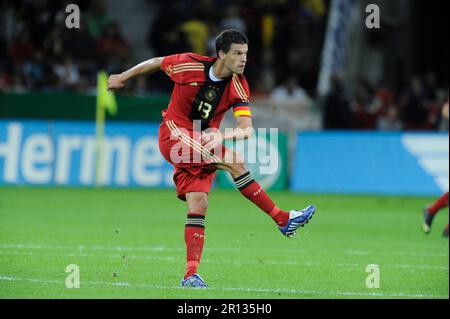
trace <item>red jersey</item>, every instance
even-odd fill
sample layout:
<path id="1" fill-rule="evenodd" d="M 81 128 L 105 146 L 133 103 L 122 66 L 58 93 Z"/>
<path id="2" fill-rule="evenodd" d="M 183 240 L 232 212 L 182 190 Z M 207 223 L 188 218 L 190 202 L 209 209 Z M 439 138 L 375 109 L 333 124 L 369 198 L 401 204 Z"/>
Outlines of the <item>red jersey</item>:
<path id="1" fill-rule="evenodd" d="M 172 120 L 181 127 L 192 130 L 193 126 L 193 122 L 201 121 L 201 129 L 202 131 L 210 127 L 219 128 L 221 122 L 226 111 L 233 108 L 235 116 L 251 116 L 249 105 L 250 99 L 249 86 L 244 76 L 235 74 L 228 78 L 220 81 L 214 81 L 210 76 L 210 70 L 217 58 L 203 56 L 192 53 L 184 53 L 164 57 L 162 61 L 161 68 L 174 82 L 174 86 L 168 108 L 163 111 L 164 120 Z"/>

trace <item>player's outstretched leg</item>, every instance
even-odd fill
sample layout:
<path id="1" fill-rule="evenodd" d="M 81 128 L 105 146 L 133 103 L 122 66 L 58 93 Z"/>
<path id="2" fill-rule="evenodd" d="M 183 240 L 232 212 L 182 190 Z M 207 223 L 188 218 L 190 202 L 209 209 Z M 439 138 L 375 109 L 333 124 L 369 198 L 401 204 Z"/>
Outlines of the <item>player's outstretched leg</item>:
<path id="1" fill-rule="evenodd" d="M 298 228 L 304 226 L 312 217 L 316 209 L 315 206 L 311 205 L 302 210 L 291 210 L 289 213 L 278 208 L 267 194 L 257 182 L 253 178 L 250 172 L 246 172 L 234 180 L 239 191 L 248 199 L 269 215 L 270 215 L 278 226 L 282 234 L 288 237 L 292 237 L 296 232 Z"/>
<path id="2" fill-rule="evenodd" d="M 316 210 L 314 206 L 309 206 L 302 210 L 293 210 L 289 212 L 284 211 L 277 207 L 271 199 L 258 183 L 256 182 L 251 174 L 245 166 L 241 157 L 237 154 L 229 150 L 225 152 L 224 163 L 216 163 L 216 168 L 225 170 L 229 172 L 233 178 L 237 188 L 243 196 L 244 196 L 272 218 L 279 228 L 282 234 L 288 237 L 290 237 L 294 235 L 299 227 L 303 226 L 309 221 Z"/>

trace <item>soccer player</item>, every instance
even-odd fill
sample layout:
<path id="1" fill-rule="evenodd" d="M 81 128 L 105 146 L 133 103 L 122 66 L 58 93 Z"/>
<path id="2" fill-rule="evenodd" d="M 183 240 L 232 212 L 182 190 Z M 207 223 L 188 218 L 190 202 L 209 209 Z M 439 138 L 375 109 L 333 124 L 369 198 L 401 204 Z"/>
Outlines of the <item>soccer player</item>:
<path id="1" fill-rule="evenodd" d="M 163 121 L 160 126 L 158 139 L 160 150 L 165 159 L 174 166 L 174 179 L 178 198 L 187 202 L 188 211 L 184 234 L 187 251 L 187 261 L 186 272 L 181 282 L 182 287 L 208 287 L 197 272 L 203 250 L 204 240 L 205 217 L 208 205 L 208 195 L 216 170 L 225 170 L 231 174 L 239 191 L 247 198 L 273 219 L 283 235 L 290 237 L 294 235 L 299 227 L 307 223 L 311 218 L 316 208 L 311 205 L 302 210 L 285 211 L 279 208 L 253 178 L 245 165 L 241 156 L 226 148 L 221 144 L 225 140 L 242 140 L 250 138 L 253 131 L 251 115 L 249 86 L 243 74 L 247 60 L 248 46 L 248 38 L 244 33 L 230 28 L 221 32 L 215 40 L 217 57 L 208 57 L 190 53 L 177 54 L 164 57 L 156 57 L 141 63 L 120 74 L 111 75 L 108 80 L 108 89 L 120 89 L 130 79 L 140 75 L 151 74 L 160 70 L 164 71 L 174 83 L 174 87 L 168 108 L 163 111 Z M 232 108 L 236 119 L 236 128 L 222 132 L 218 129 L 225 112 Z"/>
<path id="2" fill-rule="evenodd" d="M 424 218 L 422 226 L 423 231 L 427 234 L 430 233 L 431 229 L 432 222 L 437 212 L 446 207 L 448 207 L 449 201 L 449 192 L 446 192 L 441 196 L 430 206 L 424 209 Z M 443 106 L 442 111 L 442 115 L 445 119 L 449 120 L 449 100 L 447 99 Z M 444 230 L 442 235 L 445 237 L 449 237 L 449 225 L 447 224 Z"/>

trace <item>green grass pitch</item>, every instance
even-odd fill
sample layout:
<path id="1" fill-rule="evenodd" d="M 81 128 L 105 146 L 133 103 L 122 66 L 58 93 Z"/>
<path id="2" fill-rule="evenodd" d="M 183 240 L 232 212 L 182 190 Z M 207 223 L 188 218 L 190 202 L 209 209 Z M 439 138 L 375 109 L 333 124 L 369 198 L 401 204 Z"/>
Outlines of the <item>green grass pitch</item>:
<path id="1" fill-rule="evenodd" d="M 285 192 L 271 192 L 273 199 L 284 209 L 302 208 L 309 204 L 316 204 L 318 209 L 312 220 L 292 239 L 283 237 L 271 220 L 237 192 L 214 189 L 210 195 L 209 211 L 206 221 L 206 240 L 199 272 L 210 286 L 208 290 L 180 288 L 179 283 L 185 267 L 184 224 L 187 211 L 184 203 L 176 199 L 174 190 L 45 188 L 1 187 L 0 192 L 0 298 L 297 298 L 449 298 L 449 241 L 440 235 L 448 219 L 448 211 L 439 212 L 434 222 L 431 234 L 425 236 L 420 229 L 423 207 L 432 202 L 433 198 L 351 196 L 297 194 Z M 66 267 L 75 263 L 80 269 L 80 288 L 66 289 Z M 366 279 L 371 274 L 365 270 L 368 264 L 379 265 L 380 288 L 366 287 Z"/>

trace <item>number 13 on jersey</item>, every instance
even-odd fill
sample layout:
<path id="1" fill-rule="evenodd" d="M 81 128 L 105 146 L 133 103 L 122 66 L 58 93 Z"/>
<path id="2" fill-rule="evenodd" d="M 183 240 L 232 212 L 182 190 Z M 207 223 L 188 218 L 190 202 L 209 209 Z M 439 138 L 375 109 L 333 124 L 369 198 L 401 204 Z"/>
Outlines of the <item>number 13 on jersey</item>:
<path id="1" fill-rule="evenodd" d="M 210 112 L 212 108 L 212 105 L 206 102 L 202 101 L 201 101 L 198 108 L 198 113 L 199 111 L 202 118 L 203 119 L 207 119 L 209 116 Z"/>

